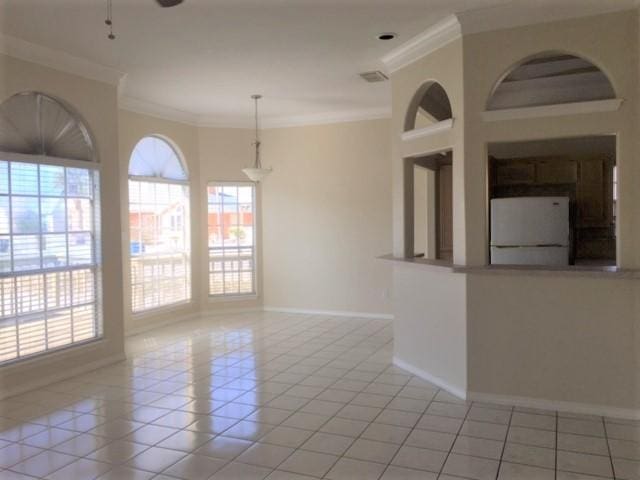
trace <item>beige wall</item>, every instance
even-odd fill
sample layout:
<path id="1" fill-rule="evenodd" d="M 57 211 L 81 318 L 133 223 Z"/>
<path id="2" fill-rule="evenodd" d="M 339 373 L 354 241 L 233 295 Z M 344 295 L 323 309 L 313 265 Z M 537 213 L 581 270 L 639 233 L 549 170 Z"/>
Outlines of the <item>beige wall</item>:
<path id="1" fill-rule="evenodd" d="M 240 170 L 251 162 L 252 131 L 243 129 L 202 128 L 127 111 L 119 110 L 121 181 L 123 201 L 122 219 L 125 224 L 128 220 L 127 188 L 128 166 L 131 153 L 139 140 L 148 135 L 159 135 L 169 140 L 181 153 L 189 172 L 191 209 L 192 298 L 188 303 L 161 308 L 140 314 L 132 315 L 130 302 L 128 228 L 123 231 L 123 268 L 126 274 L 124 287 L 126 312 L 125 325 L 127 332 L 134 332 L 159 324 L 203 313 L 218 313 L 261 306 L 260 296 L 229 301 L 221 301 L 208 296 L 207 202 L 206 189 L 208 181 L 247 181 Z M 261 266 L 258 261 L 258 292 L 261 285 L 260 277 Z M 258 207 L 258 225 L 260 221 L 261 212 Z M 260 229 L 258 227 L 258 245 L 260 245 Z"/>
<path id="2" fill-rule="evenodd" d="M 636 12 L 623 12 L 573 20 L 470 35 L 464 39 L 465 151 L 465 177 L 467 249 L 467 265 L 484 265 L 487 260 L 487 198 L 486 187 L 488 142 L 544 139 L 616 133 L 618 138 L 617 148 L 619 176 L 618 245 L 618 265 L 628 268 L 640 268 L 639 256 L 640 246 L 640 203 L 637 199 L 637 180 L 640 176 L 640 162 L 637 158 L 637 114 L 638 42 L 629 42 L 629 38 L 637 38 L 638 20 Z M 618 98 L 624 99 L 622 107 L 616 112 L 570 115 L 498 122 L 483 122 L 481 116 L 491 92 L 499 78 L 518 62 L 540 52 L 559 50 L 585 57 L 607 73 L 613 84 Z M 604 32 L 597 35 L 592 32 Z"/>
<path id="3" fill-rule="evenodd" d="M 390 312 L 390 266 L 375 258 L 391 250 L 391 210 L 389 123 L 387 119 L 326 125 L 266 130 L 263 135 L 264 163 L 275 169 L 263 184 L 263 205 L 264 283 L 265 305 L 271 307 L 385 314 Z"/>
<path id="4" fill-rule="evenodd" d="M 394 296 L 394 362 L 399 366 L 446 389 L 455 394 L 462 396 L 466 395 L 468 383 L 467 378 L 467 326 L 466 283 L 465 275 L 448 272 L 444 269 L 426 270 L 422 264 L 398 263 L 393 268 Z"/>
<path id="5" fill-rule="evenodd" d="M 118 114 L 120 162 L 120 186 L 122 194 L 122 221 L 124 225 L 122 241 L 124 281 L 123 285 L 125 302 L 125 331 L 132 332 L 153 324 L 197 313 L 203 293 L 199 283 L 193 280 L 200 278 L 201 263 L 201 237 L 198 223 L 191 221 L 192 286 L 191 299 L 188 303 L 134 315 L 131 311 L 130 260 L 129 250 L 128 207 L 128 170 L 130 158 L 134 148 L 141 139 L 150 135 L 158 135 L 172 143 L 182 157 L 188 171 L 191 199 L 190 208 L 192 217 L 199 218 L 201 207 L 199 200 L 199 172 L 200 168 L 197 135 L 197 129 L 192 126 L 160 119 L 123 110 L 119 110 Z"/>
<path id="6" fill-rule="evenodd" d="M 407 207 L 411 185 L 404 177 L 402 159 L 448 146 L 453 146 L 454 204 L 454 263 L 464 267 L 445 270 L 424 264 L 412 265 L 412 278 L 420 287 L 407 281 L 406 264 L 394 267 L 396 358 L 411 359 L 411 365 L 456 386 L 465 378 L 465 389 L 482 395 L 483 400 L 506 398 L 513 402 L 571 406 L 587 403 L 587 410 L 617 414 L 639 414 L 640 320 L 638 274 L 625 277 L 549 274 L 518 272 L 508 276 L 481 273 L 487 262 L 487 142 L 514 141 L 616 133 L 618 141 L 619 189 L 618 265 L 631 270 L 640 268 L 640 203 L 637 185 L 640 174 L 638 120 L 639 69 L 638 54 L 638 34 L 638 13 L 634 11 L 469 35 L 447 45 L 393 74 L 392 144 L 393 148 L 394 254 L 402 257 L 406 238 L 414 238 L 406 223 L 414 213 Z M 582 55 L 602 68 L 611 77 L 618 97 L 624 100 L 620 110 L 612 112 L 489 122 L 483 120 L 482 113 L 495 82 L 515 63 L 534 54 L 550 50 Z M 406 110 L 415 91 L 424 80 L 438 79 L 449 94 L 454 114 L 454 129 L 404 142 L 400 140 Z M 466 363 L 463 374 L 442 368 L 427 348 L 420 352 L 420 345 L 447 344 L 455 340 L 458 346 L 465 345 Z M 431 302 L 421 301 L 433 289 L 440 294 Z M 464 290 L 450 276 L 467 277 Z M 450 319 L 465 316 L 466 330 Z M 466 303 L 466 311 L 461 312 L 460 303 Z"/>
<path id="7" fill-rule="evenodd" d="M 212 299 L 208 295 L 208 276 L 206 260 L 208 254 L 207 247 L 207 230 L 206 187 L 207 183 L 212 181 L 247 182 L 248 180 L 241 170 L 252 163 L 254 153 L 252 145 L 254 134 L 250 129 L 198 128 L 198 148 L 200 159 L 199 200 L 203 206 L 199 219 L 203 250 L 201 260 L 203 266 L 201 270 L 200 283 L 203 294 L 201 298 L 201 311 L 206 312 L 215 312 L 228 311 L 236 309 L 261 308 L 263 295 L 262 268 L 263 249 L 262 234 L 262 222 L 263 211 L 261 198 L 262 194 L 260 184 L 256 190 L 257 216 L 256 221 L 257 231 L 256 235 L 257 243 L 257 296 L 253 298 L 240 297 L 235 300 Z"/>
<path id="8" fill-rule="evenodd" d="M 468 274 L 469 388 L 472 392 L 599 405 L 607 405 L 629 409 L 636 408 L 633 377 L 634 367 L 634 282 L 626 279 L 608 279 L 554 275 Z"/>
<path id="9" fill-rule="evenodd" d="M 453 150 L 453 191 L 454 263 L 464 263 L 466 254 L 464 197 L 465 191 L 463 184 L 464 154 L 464 122 L 461 121 L 464 115 L 463 80 L 462 68 L 463 54 L 463 43 L 461 39 L 452 42 L 395 73 L 391 78 L 392 84 L 392 139 L 393 235 L 393 251 L 396 256 L 402 256 L 412 251 L 413 229 L 413 183 L 410 178 L 409 171 L 413 174 L 413 169 L 407 167 L 403 159 L 422 156 L 446 150 Z M 436 81 L 441 84 L 448 94 L 451 105 L 453 118 L 453 129 L 403 143 L 400 137 L 403 132 L 406 115 L 416 93 L 428 81 Z"/>
<path id="10" fill-rule="evenodd" d="M 120 205 L 121 201 L 119 180 L 120 176 L 118 158 L 117 95 L 116 86 L 85 79 L 31 63 L 0 55 L 0 102 L 15 93 L 26 91 L 38 91 L 49 94 L 66 102 L 76 109 L 86 122 L 94 136 L 100 163 L 100 182 L 102 213 L 102 280 L 104 323 L 104 339 L 80 347 L 59 351 L 53 354 L 5 366 L 0 369 L 0 397 L 19 390 L 27 386 L 52 381 L 80 367 L 87 367 L 123 357 L 123 316 L 124 312 L 121 282 L 122 278 Z"/>
<path id="11" fill-rule="evenodd" d="M 253 161 L 253 131 L 245 129 L 200 128 L 121 110 L 119 116 L 122 189 L 126 190 L 127 167 L 131 151 L 142 137 L 153 134 L 164 136 L 173 142 L 182 153 L 189 168 L 192 200 L 192 301 L 187 304 L 134 316 L 126 314 L 126 330 L 133 331 L 198 313 L 217 313 L 243 309 L 262 308 L 263 302 L 269 307 L 389 314 L 391 284 L 389 267 L 374 258 L 389 251 L 391 223 L 389 174 L 388 169 L 389 141 L 387 121 L 360 122 L 323 126 L 267 130 L 263 132 L 263 160 L 275 170 L 257 189 L 257 296 L 227 300 L 208 297 L 206 185 L 210 181 L 247 182 L 241 169 Z M 128 274 L 128 232 L 123 235 L 124 269 Z M 131 311 L 127 275 L 125 287 L 127 311 Z M 123 201 L 123 218 L 126 223 L 127 206 Z"/>

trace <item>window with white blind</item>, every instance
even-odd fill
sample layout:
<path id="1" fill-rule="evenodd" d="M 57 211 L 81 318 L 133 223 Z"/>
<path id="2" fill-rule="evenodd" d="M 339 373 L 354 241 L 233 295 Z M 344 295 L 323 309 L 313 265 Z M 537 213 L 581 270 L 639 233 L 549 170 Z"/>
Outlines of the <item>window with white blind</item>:
<path id="1" fill-rule="evenodd" d="M 190 237 L 189 190 L 186 171 L 175 149 L 164 139 L 153 136 L 143 138 L 135 147 L 129 164 L 129 209 L 132 312 L 138 313 L 187 301 L 191 298 Z"/>
<path id="2" fill-rule="evenodd" d="M 251 295 L 256 294 L 255 265 L 255 188 L 253 184 L 241 183 L 236 184 L 226 183 L 211 183 L 208 187 L 208 236 L 209 258 L 209 292 L 211 296 L 228 296 Z"/>
<path id="3" fill-rule="evenodd" d="M 97 273 L 98 173 L 91 169 L 3 160 L 0 153 L 0 362 L 10 361 L 98 337 L 101 333 L 100 313 L 97 300 L 99 281 Z"/>
<path id="4" fill-rule="evenodd" d="M 99 165 L 88 128 L 70 106 L 50 96 L 37 92 L 23 92 L 11 96 L 0 105 L 0 365 L 91 341 L 102 337 L 100 250 Z"/>

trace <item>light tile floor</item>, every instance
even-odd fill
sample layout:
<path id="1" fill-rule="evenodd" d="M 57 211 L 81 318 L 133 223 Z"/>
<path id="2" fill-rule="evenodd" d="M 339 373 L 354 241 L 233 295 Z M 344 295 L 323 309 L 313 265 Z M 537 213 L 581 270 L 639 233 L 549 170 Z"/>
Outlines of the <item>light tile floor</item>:
<path id="1" fill-rule="evenodd" d="M 323 478 L 334 480 L 452 480 L 456 479 L 593 480 L 600 478 L 640 479 L 640 422 L 464 402 L 392 365 L 392 325 L 388 321 L 258 313 L 203 320 L 162 328 L 129 339 L 127 361 L 0 402 L 0 479 L 7 480 L 42 478 L 53 480 L 148 480 L 262 480 L 309 480 Z"/>

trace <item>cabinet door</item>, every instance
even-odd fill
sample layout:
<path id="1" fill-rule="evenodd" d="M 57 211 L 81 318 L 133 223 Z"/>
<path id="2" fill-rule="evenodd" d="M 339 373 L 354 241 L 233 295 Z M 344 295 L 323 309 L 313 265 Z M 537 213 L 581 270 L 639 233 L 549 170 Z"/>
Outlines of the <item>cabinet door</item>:
<path id="1" fill-rule="evenodd" d="M 572 184 L 576 182 L 577 176 L 577 167 L 575 161 L 561 158 L 551 158 L 547 159 L 541 159 L 536 162 L 536 184 Z"/>
<path id="2" fill-rule="evenodd" d="M 535 181 L 535 163 L 530 161 L 510 161 L 506 162 L 500 162 L 495 165 L 495 184 L 499 186 L 526 184 L 533 184 Z"/>
<path id="3" fill-rule="evenodd" d="M 609 225 L 612 220 L 613 199 L 611 190 L 613 162 L 606 159 L 595 158 L 597 159 L 581 159 L 578 164 L 577 200 L 578 218 L 578 226 L 595 226 L 604 227 Z"/>

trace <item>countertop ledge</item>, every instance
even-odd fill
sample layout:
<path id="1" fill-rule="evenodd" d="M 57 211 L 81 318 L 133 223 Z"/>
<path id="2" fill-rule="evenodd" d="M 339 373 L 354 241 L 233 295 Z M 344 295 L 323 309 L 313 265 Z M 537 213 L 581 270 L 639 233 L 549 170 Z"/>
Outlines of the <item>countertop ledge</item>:
<path id="1" fill-rule="evenodd" d="M 379 256 L 379 259 L 407 265 L 413 265 L 435 271 L 454 273 L 477 274 L 516 275 L 557 276 L 573 276 L 617 279 L 621 278 L 632 279 L 640 279 L 640 270 L 630 269 L 623 269 L 611 266 L 570 266 L 566 267 L 503 265 L 468 266 L 453 264 L 447 261 L 418 258 L 408 258 L 396 257 L 391 254 Z"/>

